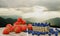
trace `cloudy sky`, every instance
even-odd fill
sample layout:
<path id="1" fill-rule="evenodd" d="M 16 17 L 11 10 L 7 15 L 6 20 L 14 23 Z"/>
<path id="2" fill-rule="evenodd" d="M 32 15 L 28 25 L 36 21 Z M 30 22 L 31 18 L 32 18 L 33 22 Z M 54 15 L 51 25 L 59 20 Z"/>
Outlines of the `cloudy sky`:
<path id="1" fill-rule="evenodd" d="M 6 8 L 4 7 L 8 8 L 6 7 L 28 7 L 35 6 L 35 5 L 47 7 L 49 11 L 50 10 L 56 11 L 60 10 L 60 0 L 0 0 L 0 9 L 2 7 Z"/>

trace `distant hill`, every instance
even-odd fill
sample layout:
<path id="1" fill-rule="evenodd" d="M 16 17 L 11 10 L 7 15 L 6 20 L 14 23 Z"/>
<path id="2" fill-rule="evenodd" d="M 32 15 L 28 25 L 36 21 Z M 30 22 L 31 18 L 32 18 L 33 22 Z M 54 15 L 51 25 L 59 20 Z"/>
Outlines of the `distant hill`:
<path id="1" fill-rule="evenodd" d="M 17 18 L 22 16 L 13 15 L 11 16 L 0 16 L 1 17 L 6 19 L 7 18 L 17 19 Z"/>
<path id="2" fill-rule="evenodd" d="M 0 27 L 4 27 L 5 25 L 9 23 L 13 24 L 17 19 L 18 17 L 22 17 L 20 16 L 0 16 Z M 54 26 L 60 27 L 60 18 L 58 17 L 54 18 L 52 18 L 45 21 L 43 22 L 47 22 L 52 24 L 49 25 Z M 35 18 L 34 19 L 30 18 L 24 18 L 22 19 L 26 20 L 27 25 L 29 23 L 33 23 Z M 36 20 L 35 19 L 35 21 L 36 21 Z"/>
<path id="3" fill-rule="evenodd" d="M 0 27 L 5 27 L 8 23 L 9 25 L 9 23 L 13 25 L 13 23 L 17 20 L 18 16 L 17 17 L 15 16 L 0 16 Z M 26 22 L 27 24 L 31 23 L 33 23 L 27 20 L 28 19 L 23 19 L 27 21 Z"/>
<path id="4" fill-rule="evenodd" d="M 0 27 L 5 27 L 8 23 L 9 25 L 9 23 L 13 25 L 13 23 L 18 19 L 6 18 L 0 17 Z"/>
<path id="5" fill-rule="evenodd" d="M 4 18 L 0 17 L 0 27 L 4 27 L 6 24 L 6 20 Z"/>
<path id="6" fill-rule="evenodd" d="M 55 27 L 60 27 L 60 18 L 58 17 L 54 18 L 53 18 L 43 21 L 44 22 L 50 23 L 50 26 Z M 26 21 L 28 21 L 28 23 L 33 23 L 38 20 L 33 21 L 35 20 L 31 18 L 25 18 Z"/>
<path id="7" fill-rule="evenodd" d="M 50 22 L 51 24 L 49 25 L 53 26 L 57 26 L 60 27 L 60 18 L 58 17 L 54 18 L 53 18 L 46 21 L 46 22 Z"/>

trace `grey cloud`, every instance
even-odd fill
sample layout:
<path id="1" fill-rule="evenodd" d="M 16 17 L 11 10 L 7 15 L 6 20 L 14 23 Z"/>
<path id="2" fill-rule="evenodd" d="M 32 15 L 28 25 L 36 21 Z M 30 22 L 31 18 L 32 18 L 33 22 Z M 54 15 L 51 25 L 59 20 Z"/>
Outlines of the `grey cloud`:
<path id="1" fill-rule="evenodd" d="M 60 10 L 60 0 L 0 0 L 0 7 L 30 7 L 36 5 L 47 7 L 49 10 L 54 10 L 52 11 Z"/>
<path id="2" fill-rule="evenodd" d="M 41 2 L 39 4 L 40 6 L 44 6 L 48 8 L 50 10 L 60 10 L 59 5 L 60 7 L 60 0 L 45 0 L 43 1 L 43 0 L 38 2 Z"/>

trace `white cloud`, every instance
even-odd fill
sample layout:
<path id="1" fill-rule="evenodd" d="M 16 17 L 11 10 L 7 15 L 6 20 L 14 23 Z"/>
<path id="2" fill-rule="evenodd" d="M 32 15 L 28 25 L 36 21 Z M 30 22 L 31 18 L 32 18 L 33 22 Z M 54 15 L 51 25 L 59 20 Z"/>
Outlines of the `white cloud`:
<path id="1" fill-rule="evenodd" d="M 22 15 L 23 18 L 32 18 L 28 20 L 33 21 L 33 22 L 41 22 L 41 21 L 47 20 L 52 18 L 60 17 L 60 12 L 59 11 L 48 11 L 46 10 L 47 8 L 44 8 L 44 7 L 39 7 L 38 5 L 37 7 L 34 7 L 34 9 L 33 9 L 34 11 L 33 12 L 26 13 Z M 45 10 L 46 10 L 46 11 Z M 35 18 L 35 19 L 34 19 Z"/>
<path id="2" fill-rule="evenodd" d="M 15 15 L 19 16 L 24 13 L 21 11 L 16 11 L 16 9 L 14 8 L 0 8 L 0 15 L 7 16 L 11 15 Z"/>
<path id="3" fill-rule="evenodd" d="M 15 8 L 0 8 L 0 15 L 4 15 L 2 16 L 6 15 L 5 16 L 13 15 L 22 16 L 24 18 L 30 18 L 29 21 L 38 22 L 46 20 L 57 17 L 60 17 L 60 11 L 48 11 L 48 9 L 42 6 L 35 6 L 31 7 L 27 7 Z M 19 9 L 19 10 L 18 11 L 18 9 Z M 26 13 L 26 11 L 27 11 L 27 12 Z"/>

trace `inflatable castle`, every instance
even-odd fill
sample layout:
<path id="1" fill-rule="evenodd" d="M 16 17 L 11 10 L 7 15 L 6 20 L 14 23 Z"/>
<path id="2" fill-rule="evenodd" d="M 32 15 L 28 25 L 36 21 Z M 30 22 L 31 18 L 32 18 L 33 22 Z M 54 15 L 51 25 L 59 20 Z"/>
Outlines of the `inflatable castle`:
<path id="1" fill-rule="evenodd" d="M 34 30 L 28 30 L 29 35 L 31 33 L 33 34 L 31 35 L 36 35 L 40 36 L 42 34 L 43 35 L 48 34 L 48 36 L 51 36 L 51 34 L 55 34 L 55 36 L 58 36 L 58 31 L 56 30 L 55 32 L 52 27 L 51 29 L 50 26 L 50 22 L 49 24 L 45 23 L 33 23 L 32 25 L 32 29 Z"/>

